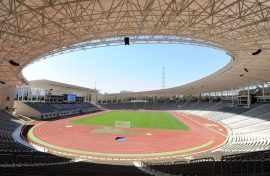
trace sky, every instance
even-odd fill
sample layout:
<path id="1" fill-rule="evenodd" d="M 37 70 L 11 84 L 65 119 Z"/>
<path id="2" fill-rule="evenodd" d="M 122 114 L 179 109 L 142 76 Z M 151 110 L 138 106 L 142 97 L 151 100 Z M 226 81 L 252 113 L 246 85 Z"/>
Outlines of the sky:
<path id="1" fill-rule="evenodd" d="M 78 51 L 55 56 L 36 62 L 26 67 L 23 71 L 24 76 L 30 81 L 33 80 L 44 79 L 76 85 L 91 88 L 95 88 L 96 81 L 96 88 L 102 93 L 117 93 L 121 91 L 141 91 L 162 89 L 162 68 L 165 67 L 165 87 L 168 88 L 182 85 L 204 77 L 220 69 L 230 61 L 230 57 L 223 51 L 205 47 L 199 46 L 180 44 L 133 44 L 126 46 L 111 46 Z"/>

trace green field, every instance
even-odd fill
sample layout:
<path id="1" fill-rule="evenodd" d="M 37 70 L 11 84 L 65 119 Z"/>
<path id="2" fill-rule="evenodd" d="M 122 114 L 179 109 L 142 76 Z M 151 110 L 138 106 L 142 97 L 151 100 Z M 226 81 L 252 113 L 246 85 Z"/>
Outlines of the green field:
<path id="1" fill-rule="evenodd" d="M 71 123 L 80 124 L 88 124 L 106 126 L 115 126 L 115 121 L 130 121 L 131 123 L 131 127 L 134 128 L 145 128 L 162 129 L 183 130 L 189 130 L 189 127 L 169 113 L 165 112 L 161 112 L 133 111 L 109 111 L 111 112 L 107 112 L 78 119 L 71 121 Z"/>

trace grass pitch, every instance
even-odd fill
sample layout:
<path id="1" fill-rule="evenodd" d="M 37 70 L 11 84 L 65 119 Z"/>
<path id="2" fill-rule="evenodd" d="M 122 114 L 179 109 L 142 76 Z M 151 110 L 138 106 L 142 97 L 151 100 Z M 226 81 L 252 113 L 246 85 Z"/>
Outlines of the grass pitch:
<path id="1" fill-rule="evenodd" d="M 161 129 L 182 130 L 189 130 L 189 127 L 168 112 L 159 112 L 137 111 L 109 111 L 111 112 L 107 112 L 78 119 L 71 121 L 71 123 L 80 124 L 88 124 L 106 126 L 115 126 L 115 121 L 127 121 L 131 122 L 131 128 L 144 128 Z"/>

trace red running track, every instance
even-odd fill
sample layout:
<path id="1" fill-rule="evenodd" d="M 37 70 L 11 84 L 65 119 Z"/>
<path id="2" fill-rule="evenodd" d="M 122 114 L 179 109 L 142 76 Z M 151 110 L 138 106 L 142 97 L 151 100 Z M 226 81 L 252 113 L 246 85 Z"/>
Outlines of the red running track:
<path id="1" fill-rule="evenodd" d="M 129 128 L 128 131 L 137 132 L 136 134 L 92 134 L 91 131 L 101 126 L 81 124 L 70 124 L 69 122 L 74 119 L 82 118 L 83 116 L 44 122 L 41 123 L 33 129 L 33 135 L 42 141 L 63 148 L 89 152 L 93 152 L 115 154 L 128 154 L 126 155 L 160 153 L 175 151 L 182 151 L 181 155 L 191 154 L 213 149 L 223 144 L 227 138 L 227 129 L 223 126 L 215 122 L 195 115 L 187 114 L 182 114 L 175 112 L 170 113 L 190 127 L 190 131 L 168 130 L 147 129 L 139 128 Z M 128 141 L 115 141 L 115 137 L 122 136 L 127 137 Z M 196 149 L 197 146 L 200 146 L 210 141 L 213 141 L 213 143 L 200 149 Z M 60 151 L 58 149 L 52 148 L 48 148 L 51 150 Z M 153 135 L 146 135 L 146 133 L 150 133 Z M 183 151 L 194 148 L 186 152 Z M 176 155 L 171 153 L 167 155 Z M 69 154 L 73 152 L 65 152 Z M 73 127 L 66 127 L 71 126 Z"/>

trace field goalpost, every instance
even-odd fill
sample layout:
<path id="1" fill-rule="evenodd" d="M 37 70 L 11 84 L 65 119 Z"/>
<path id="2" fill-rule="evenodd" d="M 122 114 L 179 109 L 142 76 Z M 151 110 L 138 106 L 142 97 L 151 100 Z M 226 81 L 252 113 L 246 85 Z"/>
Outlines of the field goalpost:
<path id="1" fill-rule="evenodd" d="M 115 121 L 115 127 L 129 128 L 131 128 L 131 122 L 129 121 Z"/>

